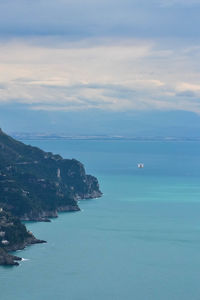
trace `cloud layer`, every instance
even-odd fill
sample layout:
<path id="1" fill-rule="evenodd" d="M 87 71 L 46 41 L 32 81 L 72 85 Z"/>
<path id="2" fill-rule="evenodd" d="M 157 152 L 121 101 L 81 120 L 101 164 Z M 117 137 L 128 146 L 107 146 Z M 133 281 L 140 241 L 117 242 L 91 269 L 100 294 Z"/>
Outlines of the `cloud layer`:
<path id="1" fill-rule="evenodd" d="M 200 93 L 200 67 L 198 63 L 200 59 L 199 45 L 189 46 L 182 44 L 169 43 L 165 45 L 159 40 L 155 41 L 142 39 L 138 40 L 129 39 L 117 40 L 87 40 L 79 42 L 65 42 L 57 40 L 56 47 L 51 45 L 52 39 L 43 46 L 38 39 L 35 43 L 28 41 L 14 41 L 0 44 L 0 103 L 10 102 L 28 104 L 32 110 L 80 110 L 93 108 L 97 109 L 117 111 L 134 110 L 150 110 L 154 109 L 165 110 L 170 109 L 187 110 L 199 113 L 200 109 L 199 101 Z"/>
<path id="2" fill-rule="evenodd" d="M 200 95 L 200 46 L 199 31 L 200 21 L 199 16 L 200 0 L 187 0 L 104 0 L 100 1 L 90 0 L 81 1 L 77 0 L 37 0 L 33 1 L 21 0 L 3 0 L 0 4 L 0 104 L 12 103 L 26 104 L 31 110 L 58 111 L 82 110 L 93 109 L 116 111 L 141 110 L 185 110 L 200 113 L 199 99 Z"/>

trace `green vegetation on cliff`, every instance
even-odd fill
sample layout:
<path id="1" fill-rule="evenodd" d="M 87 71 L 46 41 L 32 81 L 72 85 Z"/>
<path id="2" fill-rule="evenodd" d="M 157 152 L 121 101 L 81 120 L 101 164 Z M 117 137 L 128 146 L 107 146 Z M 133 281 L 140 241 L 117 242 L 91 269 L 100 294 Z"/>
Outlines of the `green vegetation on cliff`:
<path id="1" fill-rule="evenodd" d="M 29 146 L 17 141 L 4 133 L 0 129 L 0 206 L 8 211 L 12 212 L 16 216 L 23 220 L 42 220 L 49 217 L 56 217 L 57 211 L 61 210 L 70 211 L 79 210 L 77 203 L 77 199 L 92 198 L 101 196 L 97 179 L 90 175 L 86 175 L 84 167 L 80 162 L 74 159 L 64 159 L 59 155 L 54 155 L 49 152 L 45 152 L 36 147 Z"/>
<path id="2" fill-rule="evenodd" d="M 49 217 L 56 217 L 58 211 L 75 211 L 80 210 L 76 201 L 80 199 L 100 197 L 102 193 L 99 189 L 99 185 L 96 178 L 85 173 L 84 166 L 78 161 L 74 159 L 64 159 L 59 155 L 54 155 L 50 152 L 45 152 L 38 148 L 23 144 L 7 135 L 0 129 L 0 264 L 11 265 L 19 264 L 15 261 L 20 259 L 9 254 L 6 252 L 21 249 L 30 244 L 44 242 L 36 239 L 33 234 L 27 231 L 26 227 L 22 224 L 20 220 L 24 220 L 47 221 Z"/>
<path id="3" fill-rule="evenodd" d="M 16 260 L 21 260 L 21 258 L 8 254 L 7 251 L 12 251 L 20 249 L 22 249 L 28 245 L 30 244 L 41 243 L 46 242 L 44 241 L 38 240 L 34 237 L 32 233 L 28 231 L 27 230 L 24 224 L 22 224 L 20 220 L 9 213 L 0 208 L 0 264 L 7 265 L 18 265 L 18 261 L 17 263 Z"/>
<path id="4" fill-rule="evenodd" d="M 22 224 L 19 219 L 6 212 L 1 209 L 0 214 L 0 246 L 6 249 L 11 248 L 15 245 L 24 243 L 25 240 L 31 236 L 29 232 L 26 229 L 25 225 Z"/>

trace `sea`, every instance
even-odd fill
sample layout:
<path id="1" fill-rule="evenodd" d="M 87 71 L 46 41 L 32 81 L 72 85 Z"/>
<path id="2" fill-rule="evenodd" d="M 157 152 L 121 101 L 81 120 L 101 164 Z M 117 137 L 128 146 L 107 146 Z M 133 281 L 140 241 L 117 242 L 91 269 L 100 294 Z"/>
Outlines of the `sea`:
<path id="1" fill-rule="evenodd" d="M 36 237 L 47 241 L 49 243 L 30 246 L 23 250 L 14 253 L 24 258 L 19 267 L 0 267 L 0 300 L 7 300 L 184 300 L 200 300 L 200 294 L 200 142 L 152 141 L 106 140 L 25 140 L 24 142 L 61 155 L 65 158 L 76 158 L 84 164 L 88 174 L 92 174 L 98 178 L 103 196 L 97 199 L 87 200 L 82 200 L 78 203 L 82 211 L 73 213 L 60 213 L 58 218 L 52 219 L 52 223 L 27 222 L 26 226 L 33 232 Z M 137 163 L 144 163 L 144 168 L 138 168 Z"/>

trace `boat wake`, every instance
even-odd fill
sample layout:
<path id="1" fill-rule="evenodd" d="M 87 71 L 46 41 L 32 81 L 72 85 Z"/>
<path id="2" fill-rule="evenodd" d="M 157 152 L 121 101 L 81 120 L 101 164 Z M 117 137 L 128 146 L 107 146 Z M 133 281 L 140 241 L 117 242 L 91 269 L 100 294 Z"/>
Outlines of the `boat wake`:
<path id="1" fill-rule="evenodd" d="M 22 258 L 21 262 L 22 260 L 22 262 L 25 261 L 29 261 L 31 259 Z"/>

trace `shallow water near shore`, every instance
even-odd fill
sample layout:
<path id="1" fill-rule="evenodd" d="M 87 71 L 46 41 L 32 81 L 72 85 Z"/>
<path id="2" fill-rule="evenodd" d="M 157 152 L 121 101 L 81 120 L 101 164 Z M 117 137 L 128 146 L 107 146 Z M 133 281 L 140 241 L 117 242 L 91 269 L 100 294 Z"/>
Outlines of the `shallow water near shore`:
<path id="1" fill-rule="evenodd" d="M 47 244 L 34 245 L 15 253 L 24 258 L 19 267 L 0 268 L 1 300 L 51 300 L 55 299 L 84 300 L 125 300 L 189 300 L 199 300 L 200 291 L 199 278 L 200 261 L 199 257 L 200 249 L 200 142 L 147 142 L 125 141 L 87 141 L 83 140 L 45 141 L 39 141 L 24 141 L 48 151 L 58 153 L 67 158 L 76 158 L 83 162 L 87 172 L 98 177 L 103 195 L 101 199 L 84 200 L 79 203 L 82 211 L 74 213 L 60 213 L 58 219 L 52 219 L 52 223 L 40 223 L 30 222 L 26 223 L 27 227 L 39 238 L 47 240 Z M 137 162 L 145 163 L 144 169 L 137 169 Z"/>

